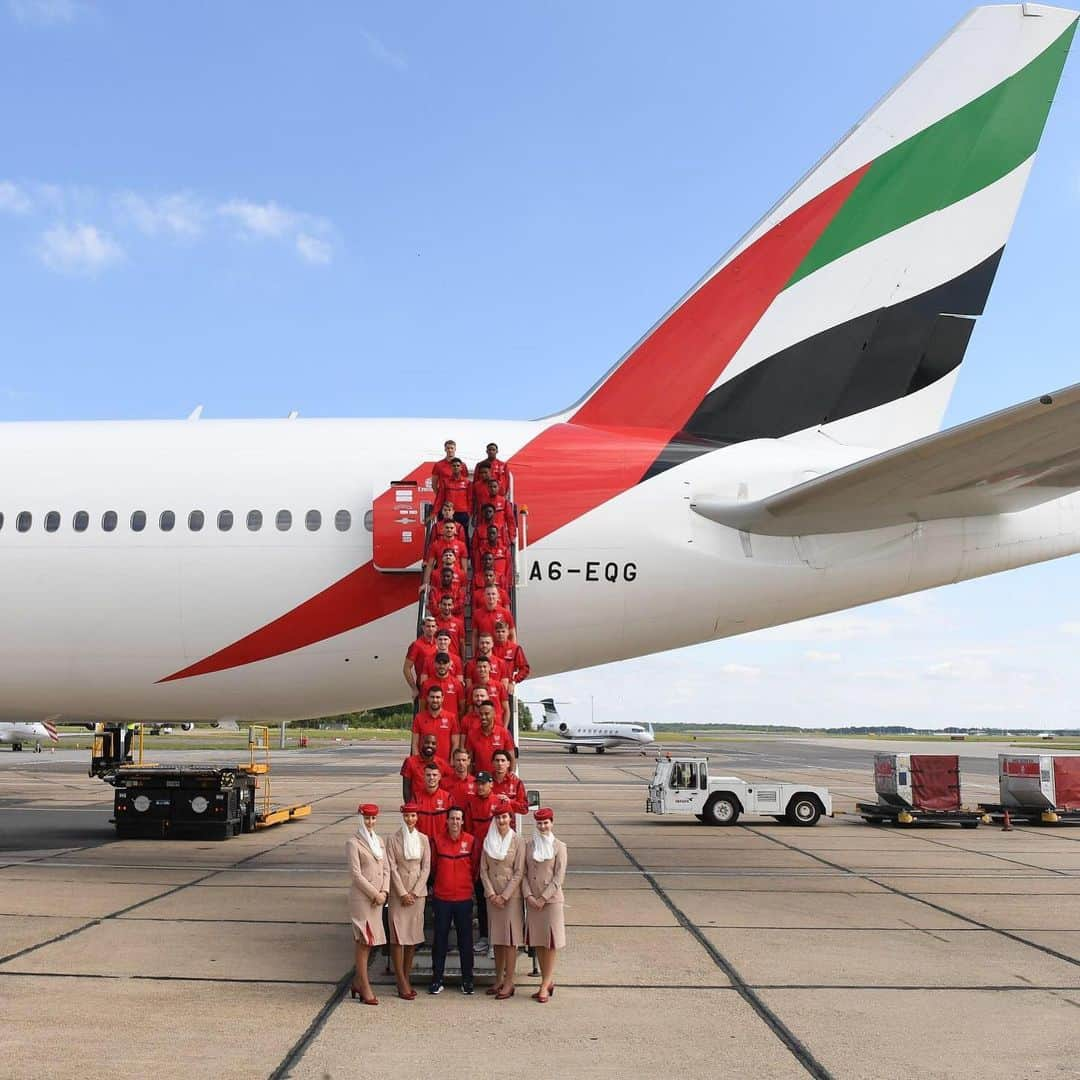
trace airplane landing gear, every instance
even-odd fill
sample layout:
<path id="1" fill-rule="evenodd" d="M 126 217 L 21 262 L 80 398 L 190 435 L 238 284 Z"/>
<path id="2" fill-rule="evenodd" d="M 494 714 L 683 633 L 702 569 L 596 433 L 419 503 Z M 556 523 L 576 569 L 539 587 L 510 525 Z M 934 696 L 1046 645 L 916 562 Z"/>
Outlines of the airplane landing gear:
<path id="1" fill-rule="evenodd" d="M 578 754 L 578 747 L 575 745 L 571 745 L 567 748 L 571 754 Z"/>
<path id="2" fill-rule="evenodd" d="M 17 742 L 12 744 L 12 752 L 22 752 L 22 744 Z"/>
<path id="3" fill-rule="evenodd" d="M 606 748 L 602 746 L 597 746 L 594 751 L 598 754 L 603 754 Z"/>

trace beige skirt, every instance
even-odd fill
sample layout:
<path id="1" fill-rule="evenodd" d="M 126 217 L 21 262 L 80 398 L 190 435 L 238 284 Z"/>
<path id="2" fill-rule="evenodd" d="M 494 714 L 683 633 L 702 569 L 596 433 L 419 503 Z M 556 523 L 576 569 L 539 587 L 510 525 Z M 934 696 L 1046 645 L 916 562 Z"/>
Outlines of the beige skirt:
<path id="1" fill-rule="evenodd" d="M 566 946 L 564 911 L 564 902 L 546 904 L 541 910 L 536 910 L 530 906 L 526 906 L 526 945 L 530 947 L 543 947 L 561 949 Z"/>
<path id="2" fill-rule="evenodd" d="M 523 901 L 519 893 L 509 899 L 504 907 L 500 908 L 487 901 L 488 926 L 490 943 L 494 946 L 521 946 L 525 944 Z"/>
<path id="3" fill-rule="evenodd" d="M 399 897 L 392 892 L 389 901 L 389 922 L 391 943 L 397 945 L 418 945 L 424 943 L 424 918 L 426 897 L 418 896 L 415 903 L 410 906 L 404 905 Z"/>
<path id="4" fill-rule="evenodd" d="M 363 942 L 371 946 L 378 946 L 386 943 L 386 937 L 384 932 L 381 908 L 367 899 L 359 889 L 354 888 L 350 890 L 349 905 L 354 937 L 354 941 Z"/>

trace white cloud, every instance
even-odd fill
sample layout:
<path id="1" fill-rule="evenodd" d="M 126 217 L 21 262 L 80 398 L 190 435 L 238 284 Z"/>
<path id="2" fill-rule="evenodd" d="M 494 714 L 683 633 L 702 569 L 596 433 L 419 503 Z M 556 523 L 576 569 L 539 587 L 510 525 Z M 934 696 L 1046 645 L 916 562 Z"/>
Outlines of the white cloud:
<path id="1" fill-rule="evenodd" d="M 875 618 L 848 612 L 840 612 L 757 631 L 755 637 L 775 641 L 810 642 L 835 641 L 886 637 L 892 632 L 893 624 L 891 619 Z"/>
<path id="2" fill-rule="evenodd" d="M 93 225 L 79 224 L 70 227 L 59 223 L 42 235 L 38 248 L 38 255 L 43 264 L 53 270 L 63 273 L 92 276 L 123 259 L 123 251 L 110 237 Z"/>
<path id="3" fill-rule="evenodd" d="M 826 652 L 814 649 L 805 651 L 804 655 L 807 660 L 817 663 L 835 663 L 841 661 L 841 654 L 836 652 Z"/>
<path id="4" fill-rule="evenodd" d="M 328 264 L 332 258 L 332 248 L 328 242 L 302 232 L 297 234 L 296 241 L 296 248 L 301 258 L 310 263 L 321 265 Z"/>
<path id="5" fill-rule="evenodd" d="M 299 215 L 273 202 L 259 203 L 234 199 L 220 206 L 219 213 L 235 221 L 241 228 L 242 232 L 251 237 L 278 239 L 295 230 L 299 223 Z"/>
<path id="6" fill-rule="evenodd" d="M 1070 635 L 1080 635 L 1080 622 L 1068 622 L 1060 624 L 1059 629 L 1062 633 Z"/>
<path id="7" fill-rule="evenodd" d="M 32 202 L 25 190 L 18 185 L 10 181 L 0 181 L 0 212 L 6 212 L 21 215 L 28 213 L 32 208 Z"/>
<path id="8" fill-rule="evenodd" d="M 408 67 L 407 61 L 403 55 L 392 50 L 380 39 L 372 33 L 366 30 L 361 30 L 361 34 L 365 42 L 369 54 L 375 59 L 397 70 L 402 71 Z"/>
<path id="9" fill-rule="evenodd" d="M 721 674 L 746 679 L 756 679 L 761 676 L 762 669 L 757 666 L 746 665 L 737 663 L 728 663 L 720 666 L 719 670 Z"/>
<path id="10" fill-rule="evenodd" d="M 9 0 L 8 6 L 12 15 L 18 22 L 28 25 L 48 26 L 72 23 L 89 9 L 86 5 L 73 0 Z"/>
<path id="11" fill-rule="evenodd" d="M 130 221 L 147 236 L 167 235 L 180 239 L 193 239 L 203 232 L 205 210 L 201 203 L 191 194 L 184 192 L 147 197 L 127 190 L 116 197 L 116 205 L 122 217 Z"/>

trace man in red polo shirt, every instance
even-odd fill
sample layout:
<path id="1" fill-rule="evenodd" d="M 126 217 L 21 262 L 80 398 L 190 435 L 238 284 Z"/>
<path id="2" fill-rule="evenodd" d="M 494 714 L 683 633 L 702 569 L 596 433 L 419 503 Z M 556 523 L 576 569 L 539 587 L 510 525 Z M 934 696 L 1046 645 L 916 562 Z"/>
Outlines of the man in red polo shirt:
<path id="1" fill-rule="evenodd" d="M 457 524 L 454 520 L 444 521 L 439 524 L 437 535 L 429 547 L 423 575 L 423 584 L 428 584 L 435 569 L 443 566 L 443 554 L 449 550 L 455 554 L 455 562 L 451 564 L 464 568 L 468 555 L 464 542 L 457 537 Z"/>
<path id="2" fill-rule="evenodd" d="M 468 807 L 468 801 L 476 791 L 476 779 L 471 770 L 471 762 L 469 751 L 463 747 L 459 747 L 453 751 L 452 760 L 452 770 L 449 775 L 444 775 L 441 782 L 445 790 L 451 795 L 452 805 L 464 808 Z M 473 832 L 469 829 L 466 823 L 466 831 Z"/>
<path id="3" fill-rule="evenodd" d="M 485 570 L 488 565 L 485 556 L 491 555 L 491 567 L 495 569 L 498 581 L 504 588 L 509 588 L 511 573 L 511 555 L 509 547 L 503 538 L 497 525 L 493 524 L 482 527 L 477 526 L 470 551 L 473 565 Z"/>
<path id="4" fill-rule="evenodd" d="M 467 690 L 471 696 L 472 691 L 478 688 L 486 689 L 488 698 L 495 703 L 496 719 L 500 719 L 505 710 L 508 699 L 508 684 L 503 680 L 494 678 L 492 674 L 493 667 L 492 662 L 489 658 L 479 655 L 474 664 L 474 680 L 467 684 Z"/>
<path id="5" fill-rule="evenodd" d="M 490 468 L 486 462 L 482 462 L 477 465 L 473 475 L 472 494 L 473 503 L 472 510 L 475 518 L 480 519 L 480 509 L 488 494 L 487 484 L 490 477 Z"/>
<path id="6" fill-rule="evenodd" d="M 436 498 L 435 510 L 438 514 L 446 502 L 453 504 L 455 520 L 462 525 L 468 536 L 468 529 L 471 513 L 471 484 L 466 469 L 460 459 L 456 458 L 451 462 L 451 475 L 440 483 L 440 490 Z"/>
<path id="7" fill-rule="evenodd" d="M 456 538 L 463 543 L 467 543 L 466 538 L 465 529 L 455 520 L 454 513 L 453 504 L 447 501 L 436 515 L 439 524 L 436 527 L 436 531 L 444 522 L 448 521 L 454 526 Z"/>
<path id="8" fill-rule="evenodd" d="M 453 567 L 442 566 L 439 571 L 436 581 L 428 590 L 427 595 L 428 613 L 433 615 L 440 610 L 440 605 L 444 596 L 450 597 L 451 601 L 450 609 L 453 615 L 459 616 L 463 614 L 466 595 L 464 576 Z"/>
<path id="9" fill-rule="evenodd" d="M 505 588 L 499 583 L 496 572 L 493 566 L 477 575 L 473 575 L 472 606 L 475 611 L 484 606 L 486 590 L 490 585 L 498 590 L 498 601 L 501 606 L 509 608 L 509 595 Z"/>
<path id="10" fill-rule="evenodd" d="M 496 587 L 490 586 L 485 589 L 484 607 L 473 611 L 473 623 L 474 645 L 475 649 L 480 634 L 490 634 L 495 637 L 496 624 L 501 621 L 505 623 L 508 629 L 508 640 L 516 642 L 516 630 L 513 616 L 509 609 L 499 603 L 498 591 Z"/>
<path id="11" fill-rule="evenodd" d="M 478 638 L 477 652 L 474 658 L 466 663 L 464 674 L 467 687 L 476 681 L 476 662 L 481 659 L 487 659 L 491 665 L 490 672 L 491 677 L 497 681 L 503 677 L 501 664 L 494 654 L 494 640 L 491 634 L 481 634 Z"/>
<path id="12" fill-rule="evenodd" d="M 516 524 L 511 505 L 500 491 L 499 486 L 496 480 L 492 479 L 488 481 L 488 494 L 486 499 L 481 502 L 482 512 L 487 505 L 493 506 L 493 523 L 503 529 L 506 537 L 512 542 L 516 537 Z"/>
<path id="13" fill-rule="evenodd" d="M 498 447 L 496 443 L 492 442 L 486 445 L 486 458 L 476 466 L 478 471 L 482 464 L 487 466 L 491 477 L 496 480 L 503 495 L 507 494 L 509 486 L 509 471 L 507 463 L 498 459 Z"/>
<path id="14" fill-rule="evenodd" d="M 478 772 L 482 771 L 489 772 L 493 771 L 493 756 L 496 751 L 512 752 L 515 748 L 512 736 L 508 728 L 495 724 L 494 702 L 488 700 L 479 705 L 480 727 L 471 727 L 466 736 L 466 747 L 470 752 L 474 767 Z"/>
<path id="15" fill-rule="evenodd" d="M 524 785 L 518 776 L 511 771 L 511 755 L 508 750 L 500 749 L 493 752 L 493 793 L 497 795 L 505 795 L 510 802 L 514 814 L 523 814 L 528 812 L 527 794 Z"/>
<path id="16" fill-rule="evenodd" d="M 444 458 L 434 464 L 431 473 L 432 487 L 437 500 L 444 483 L 452 476 L 452 463 L 456 458 L 456 441 L 447 439 L 444 443 Z"/>
<path id="17" fill-rule="evenodd" d="M 420 738 L 426 734 L 435 734 L 437 741 L 436 756 L 448 761 L 451 755 L 453 738 L 458 726 L 458 719 L 443 709 L 443 690 L 439 685 L 435 684 L 428 687 L 425 692 L 426 708 L 417 713 L 413 720 L 412 731 L 412 753 L 419 753 Z"/>
<path id="18" fill-rule="evenodd" d="M 413 799 L 417 806 L 418 819 L 417 828 L 431 841 L 445 829 L 446 820 L 451 804 L 450 796 L 441 786 L 441 771 L 438 765 L 433 762 L 425 764 L 423 785 L 418 794 L 414 792 Z"/>
<path id="19" fill-rule="evenodd" d="M 508 679 L 512 688 L 527 678 L 530 673 L 530 667 L 522 647 L 515 641 L 510 640 L 509 628 L 504 624 L 496 624 L 495 628 L 493 654 L 500 666 L 500 674 Z"/>
<path id="20" fill-rule="evenodd" d="M 434 656 L 436 649 L 435 636 L 438 628 L 435 616 L 425 616 L 422 622 L 422 634 L 408 648 L 403 666 L 403 675 L 409 687 L 415 705 L 420 691 L 420 680 L 425 662 Z"/>
<path id="21" fill-rule="evenodd" d="M 431 688 L 437 686 L 443 691 L 443 709 L 455 719 L 454 730 L 457 731 L 457 721 L 466 710 L 466 696 L 464 682 L 460 676 L 452 674 L 450 667 L 451 656 L 447 653 L 436 653 L 434 659 L 434 670 L 429 674 L 425 673 L 422 680 L 422 692 L 425 697 Z"/>
<path id="22" fill-rule="evenodd" d="M 434 616 L 439 630 L 445 630 L 450 634 L 452 639 L 453 651 L 460 657 L 464 655 L 465 638 L 465 627 L 464 620 L 458 615 L 454 614 L 453 605 L 453 597 L 443 593 L 439 598 L 439 604 Z"/>
<path id="23" fill-rule="evenodd" d="M 455 927 L 462 977 L 462 994 L 473 994 L 473 945 L 472 912 L 476 877 L 480 859 L 480 845 L 463 829 L 464 811 L 459 808 L 451 808 L 447 815 L 446 829 L 431 839 L 431 857 L 434 874 L 433 898 L 434 916 L 434 940 L 432 950 L 432 977 L 429 994 L 441 993 L 451 924 Z"/>
<path id="24" fill-rule="evenodd" d="M 490 772 L 482 771 L 476 775 L 476 792 L 470 799 L 465 808 L 465 829 L 474 836 L 476 843 L 482 847 L 494 816 L 503 800 L 492 794 L 492 776 Z M 478 876 L 475 885 L 475 895 L 477 906 L 479 940 L 477 944 L 477 952 L 486 951 L 488 943 L 488 925 L 486 903 L 481 882 Z"/>
<path id="25" fill-rule="evenodd" d="M 429 763 L 437 765 L 442 777 L 450 776 L 452 770 L 450 764 L 437 756 L 437 740 L 434 734 L 428 734 L 421 737 L 419 753 L 406 757 L 400 771 L 404 781 L 404 799 L 408 801 L 424 788 L 424 770 Z"/>

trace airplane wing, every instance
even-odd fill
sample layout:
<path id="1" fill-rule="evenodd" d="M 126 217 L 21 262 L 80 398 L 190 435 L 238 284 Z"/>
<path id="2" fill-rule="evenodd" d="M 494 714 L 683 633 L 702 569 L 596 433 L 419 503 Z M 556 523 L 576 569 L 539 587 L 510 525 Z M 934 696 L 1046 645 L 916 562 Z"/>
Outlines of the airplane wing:
<path id="1" fill-rule="evenodd" d="M 925 520 L 1010 513 L 1023 510 L 1080 489 L 1080 383 L 1060 391 L 992 414 L 871 457 L 757 501 L 736 502 L 702 497 L 691 504 L 694 511 L 710 520 L 747 532 L 775 536 L 789 536 L 860 531 Z"/>

